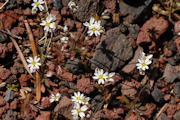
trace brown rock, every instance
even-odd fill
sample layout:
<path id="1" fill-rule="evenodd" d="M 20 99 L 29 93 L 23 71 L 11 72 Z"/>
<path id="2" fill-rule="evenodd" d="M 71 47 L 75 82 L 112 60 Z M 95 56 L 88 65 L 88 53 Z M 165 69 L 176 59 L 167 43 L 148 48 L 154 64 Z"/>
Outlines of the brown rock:
<path id="1" fill-rule="evenodd" d="M 0 79 L 4 80 L 8 78 L 11 73 L 10 70 L 7 69 L 0 66 Z"/>
<path id="2" fill-rule="evenodd" d="M 94 85 L 90 80 L 89 78 L 83 78 L 77 81 L 77 87 L 78 91 L 88 94 L 92 92 L 93 90 L 94 92 Z"/>
<path id="3" fill-rule="evenodd" d="M 122 95 L 127 96 L 130 98 L 133 98 L 131 99 L 135 98 L 136 93 L 137 95 L 137 90 L 140 86 L 141 84 L 138 82 L 134 80 L 128 81 L 127 80 L 123 82 L 121 90 L 122 94 Z"/>
<path id="4" fill-rule="evenodd" d="M 18 99 L 16 97 L 10 104 L 10 109 L 13 110 L 17 109 L 18 101 Z"/>
<path id="5" fill-rule="evenodd" d="M 2 106 L 6 105 L 6 102 L 2 96 L 0 96 L 0 106 Z"/>
<path id="6" fill-rule="evenodd" d="M 24 15 L 32 15 L 32 10 L 30 8 L 26 8 L 23 12 Z"/>
<path id="7" fill-rule="evenodd" d="M 27 84 L 28 78 L 26 74 L 21 74 L 20 78 L 19 79 L 21 87 L 23 87 L 28 86 L 28 82 Z"/>
<path id="8" fill-rule="evenodd" d="M 22 35 L 24 33 L 25 29 L 26 28 L 20 27 L 15 27 L 10 31 L 14 34 L 17 35 Z"/>
<path id="9" fill-rule="evenodd" d="M 176 41 L 174 41 L 178 50 L 179 55 L 180 53 L 180 37 L 179 37 L 174 40 Z"/>
<path id="10" fill-rule="evenodd" d="M 146 120 L 144 118 L 140 116 L 135 114 L 136 113 L 133 113 L 129 116 L 127 116 L 129 117 L 124 120 Z"/>
<path id="11" fill-rule="evenodd" d="M 34 120 L 50 120 L 50 113 L 52 112 L 48 111 L 40 111 L 40 115 Z"/>
<path id="12" fill-rule="evenodd" d="M 0 58 L 5 58 L 7 56 L 8 48 L 4 45 L 0 43 Z"/>
<path id="13" fill-rule="evenodd" d="M 68 26 L 71 30 L 74 26 L 74 21 L 69 18 L 64 22 L 64 25 Z"/>
<path id="14" fill-rule="evenodd" d="M 180 21 L 177 21 L 174 26 L 174 30 L 176 33 L 176 34 L 180 32 Z"/>
<path id="15" fill-rule="evenodd" d="M 73 76 L 73 74 L 68 72 L 63 73 L 61 76 L 63 79 L 63 80 L 68 81 L 74 81 Z"/>
<path id="16" fill-rule="evenodd" d="M 121 108 L 115 108 L 112 110 L 104 109 L 105 114 L 107 119 L 121 119 L 123 118 L 119 115 L 124 113 L 124 110 Z"/>
<path id="17" fill-rule="evenodd" d="M 136 63 L 137 63 L 141 53 L 143 50 L 143 49 L 139 46 L 135 53 L 134 57 L 133 58 L 127 65 L 123 67 L 122 71 L 128 74 L 129 74 L 133 73 L 136 68 Z"/>
<path id="18" fill-rule="evenodd" d="M 8 42 L 7 48 L 8 46 L 8 51 L 11 52 L 13 52 L 14 48 L 14 46 L 12 42 L 10 42 L 9 44 Z"/>
<path id="19" fill-rule="evenodd" d="M 105 118 L 105 115 L 103 110 L 100 110 L 98 111 L 93 114 L 92 115 L 90 119 L 91 120 L 102 120 L 100 119 Z"/>
<path id="20" fill-rule="evenodd" d="M 71 111 L 73 108 L 74 104 L 71 99 L 70 99 L 65 96 L 63 96 L 61 100 L 60 99 L 58 106 L 57 104 L 54 110 L 54 112 L 56 112 L 62 115 L 66 118 L 70 119 L 70 120 L 74 119 L 72 117 L 74 116 L 71 115 Z"/>
<path id="21" fill-rule="evenodd" d="M 136 42 L 138 46 L 141 43 L 151 42 L 153 38 L 154 41 L 154 39 L 157 40 L 165 31 L 166 33 L 166 31 L 168 27 L 168 21 L 167 21 L 162 17 L 158 18 L 158 19 L 154 17 L 149 20 L 147 21 L 146 22 L 142 27 L 141 30 L 138 35 L 137 42 Z"/>
<path id="22" fill-rule="evenodd" d="M 81 22 L 85 22 L 90 20 L 90 17 L 92 17 L 97 13 L 98 1 L 100 0 L 86 0 L 88 1 L 84 0 L 79 0 L 77 3 L 78 8 L 76 12 L 75 13 L 76 18 L 80 20 Z"/>
<path id="23" fill-rule="evenodd" d="M 166 108 L 167 116 L 169 119 L 173 119 L 172 118 L 175 113 L 177 109 L 177 105 L 175 104 L 168 104 Z"/>
<path id="24" fill-rule="evenodd" d="M 102 36 L 101 38 L 101 42 L 97 45 L 96 50 L 92 59 L 91 60 L 91 67 L 94 68 L 101 68 L 105 70 L 106 71 L 114 71 L 121 68 L 126 62 L 127 61 L 131 58 L 133 54 L 133 50 L 130 42 L 126 37 L 124 34 L 121 34 L 120 29 L 120 27 L 118 27 L 108 30 L 106 36 Z"/>
<path id="25" fill-rule="evenodd" d="M 116 8 L 116 0 L 107 0 L 103 1 L 103 3 L 105 6 L 109 11 L 109 12 L 113 14 L 115 12 Z"/>
<path id="26" fill-rule="evenodd" d="M 146 107 L 146 111 L 143 112 L 143 116 L 144 114 L 147 118 L 151 118 L 152 114 L 154 111 L 156 107 L 156 105 L 152 103 L 148 103 L 144 106 Z"/>
<path id="27" fill-rule="evenodd" d="M 41 101 L 41 105 L 42 105 L 44 109 L 45 107 L 45 109 L 50 107 L 51 105 L 49 98 L 50 97 L 42 97 Z"/>

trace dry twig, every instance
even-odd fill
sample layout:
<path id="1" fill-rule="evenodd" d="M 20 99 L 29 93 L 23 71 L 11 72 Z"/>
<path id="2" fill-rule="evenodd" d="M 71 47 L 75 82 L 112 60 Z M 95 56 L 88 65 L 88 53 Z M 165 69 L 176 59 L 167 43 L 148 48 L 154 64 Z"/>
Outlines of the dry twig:
<path id="1" fill-rule="evenodd" d="M 5 0 L 7 1 L 0 7 L 0 11 L 9 1 L 10 0 Z"/>
<path id="2" fill-rule="evenodd" d="M 27 21 L 28 20 L 24 20 L 25 26 L 27 30 L 28 35 L 32 48 L 33 55 L 34 57 L 38 55 L 37 52 L 37 50 L 34 38 L 30 27 Z M 38 102 L 40 102 L 41 96 L 41 83 L 40 79 L 39 70 L 37 70 L 36 73 L 36 98 Z"/>

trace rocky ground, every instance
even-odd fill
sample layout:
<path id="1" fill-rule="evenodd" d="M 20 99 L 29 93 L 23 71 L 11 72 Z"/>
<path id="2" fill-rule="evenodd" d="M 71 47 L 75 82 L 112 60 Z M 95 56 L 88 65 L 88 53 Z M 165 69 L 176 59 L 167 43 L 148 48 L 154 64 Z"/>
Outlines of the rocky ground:
<path id="1" fill-rule="evenodd" d="M 90 98 L 86 106 L 91 113 L 89 117 L 82 119 L 89 120 L 180 120 L 180 23 L 180 2 L 177 0 L 72 0 L 75 4 L 72 8 L 69 5 L 70 0 L 44 0 L 44 10 L 37 10 L 36 13 L 32 13 L 32 4 L 35 0 L 0 0 L 0 39 L 0 119 L 7 120 L 14 120 L 18 119 L 23 120 L 73 120 L 72 110 L 76 104 L 71 100 L 75 92 L 79 92 Z M 87 34 L 87 27 L 82 23 L 89 22 L 91 17 L 101 21 L 101 25 L 104 29 L 99 36 Z M 146 55 L 153 55 L 152 62 L 149 67 L 145 72 L 145 75 L 141 75 L 136 65 L 143 50 Z M 105 84 L 98 84 L 98 80 L 94 78 L 95 69 L 102 69 L 106 72 L 116 72 L 112 78 L 114 82 L 105 82 Z M 56 17 L 55 25 L 56 29 L 46 34 L 43 28 L 40 24 L 43 18 L 47 17 L 48 13 L 54 14 Z M 40 69 L 33 73 L 30 73 L 26 60 L 33 56 L 39 56 L 41 65 Z M 51 102 L 52 94 L 55 95 L 60 92 L 60 97 Z M 67 37 L 67 42 L 62 42 L 62 37 Z M 64 30 L 64 26 L 67 26 L 68 30 Z"/>

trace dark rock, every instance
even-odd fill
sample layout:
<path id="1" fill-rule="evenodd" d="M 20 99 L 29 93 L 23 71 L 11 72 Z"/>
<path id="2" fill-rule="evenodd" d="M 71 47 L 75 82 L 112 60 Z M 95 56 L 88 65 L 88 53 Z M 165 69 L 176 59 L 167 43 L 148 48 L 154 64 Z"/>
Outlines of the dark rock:
<path id="1" fill-rule="evenodd" d="M 53 0 L 53 4 L 56 8 L 57 10 L 61 10 L 62 8 L 63 7 L 61 1 L 63 0 Z"/>
<path id="2" fill-rule="evenodd" d="M 137 24 L 133 24 L 133 25 L 128 27 L 129 34 L 128 37 L 135 39 L 137 39 L 138 34 L 140 29 L 138 25 Z"/>
<path id="3" fill-rule="evenodd" d="M 17 120 L 17 112 L 11 111 L 13 110 L 8 110 L 8 111 L 4 119 L 5 120 Z"/>
<path id="4" fill-rule="evenodd" d="M 1 32 L 0 33 L 0 42 L 5 42 L 7 39 L 7 35 Z"/>
<path id="5" fill-rule="evenodd" d="M 114 71 L 118 69 L 123 67 L 128 60 L 133 56 L 133 50 L 131 44 L 129 40 L 127 40 L 126 36 L 120 32 L 120 27 L 117 27 L 110 30 L 108 30 L 106 36 L 102 36 L 101 38 L 101 42 L 97 45 L 95 53 L 92 59 L 91 60 L 91 67 L 94 68 L 101 68 L 105 70 L 106 71 Z"/>
<path id="6" fill-rule="evenodd" d="M 125 16 L 124 19 L 126 21 L 129 23 L 139 23 L 145 20 L 149 17 L 151 13 L 150 13 L 151 11 L 150 8 L 151 10 L 152 0 L 144 0 L 146 1 L 142 0 L 135 3 L 137 4 L 130 4 L 133 2 L 126 2 L 127 0 L 126 1 L 122 0 L 119 3 L 119 5 L 121 16 Z"/>
<path id="7" fill-rule="evenodd" d="M 177 50 L 176 45 L 173 40 L 170 40 L 167 45 L 168 49 L 175 53 L 176 51 L 177 53 Z"/>
<path id="8" fill-rule="evenodd" d="M 126 25 L 122 24 L 120 24 L 119 28 L 120 26 L 120 30 L 122 33 L 126 33 L 128 31 L 128 27 Z"/>
<path id="9" fill-rule="evenodd" d="M 179 120 L 180 118 L 180 110 L 179 110 L 174 114 L 173 119 L 174 120 Z"/>
<path id="10" fill-rule="evenodd" d="M 77 2 L 78 9 L 77 10 L 75 13 L 76 18 L 80 20 L 81 22 L 85 22 L 90 20 L 90 17 L 92 17 L 97 13 L 97 9 L 99 1 L 100 0 L 81 0 Z"/>
<path id="11" fill-rule="evenodd" d="M 64 6 L 68 6 L 68 3 L 72 0 L 62 0 L 62 5 Z"/>
<path id="12" fill-rule="evenodd" d="M 92 111 L 97 111 L 101 109 L 103 105 L 104 101 L 103 96 L 102 95 L 98 95 L 96 96 L 92 99 L 91 106 Z"/>
<path id="13" fill-rule="evenodd" d="M 14 95 L 13 97 L 14 93 L 11 89 L 9 89 L 4 93 L 6 94 L 4 98 L 5 101 L 7 102 L 13 99 Z"/>
<path id="14" fill-rule="evenodd" d="M 169 83 L 173 83 L 175 79 L 178 79 L 176 78 L 180 77 L 180 72 L 178 66 L 173 66 L 169 64 L 167 64 L 165 68 L 165 70 L 163 76 L 164 80 Z"/>
<path id="15" fill-rule="evenodd" d="M 177 97 L 180 98 L 180 82 L 177 82 L 174 87 L 174 92 Z"/>
<path id="16" fill-rule="evenodd" d="M 76 59 L 72 60 L 68 60 L 65 66 L 68 70 L 74 74 L 78 74 L 83 73 L 83 66 L 80 60 L 79 59 Z"/>
<path id="17" fill-rule="evenodd" d="M 172 65 L 177 65 L 180 61 L 180 54 L 176 54 L 176 55 L 169 58 L 168 59 L 168 63 L 170 63 Z"/>
<path id="18" fill-rule="evenodd" d="M 151 94 L 154 100 L 159 103 L 163 101 L 163 96 L 161 92 L 158 88 L 155 88 L 152 92 Z"/>
<path id="19" fill-rule="evenodd" d="M 168 120 L 167 116 L 165 115 L 167 114 L 161 113 L 159 117 L 158 116 L 157 120 Z"/>

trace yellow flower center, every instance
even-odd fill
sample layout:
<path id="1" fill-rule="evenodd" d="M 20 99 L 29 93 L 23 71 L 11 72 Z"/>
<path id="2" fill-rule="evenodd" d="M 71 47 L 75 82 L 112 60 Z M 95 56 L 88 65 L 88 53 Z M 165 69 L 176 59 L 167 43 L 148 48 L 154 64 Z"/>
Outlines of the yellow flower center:
<path id="1" fill-rule="evenodd" d="M 108 76 L 110 75 L 107 75 L 107 79 L 108 81 L 110 77 Z"/>
<path id="2" fill-rule="evenodd" d="M 57 99 L 56 95 L 54 98 L 55 102 Z"/>
<path id="3" fill-rule="evenodd" d="M 81 98 L 79 96 L 75 99 L 80 100 L 81 100 Z"/>
<path id="4" fill-rule="evenodd" d="M 94 32 L 98 30 L 94 27 L 95 28 L 92 28 L 93 33 Z"/>
<path id="5" fill-rule="evenodd" d="M 45 26 L 46 26 L 50 27 L 50 23 L 48 22 L 46 22 Z"/>
<path id="6" fill-rule="evenodd" d="M 39 2 L 35 2 L 36 6 L 39 6 Z"/>
<path id="7" fill-rule="evenodd" d="M 36 63 L 35 60 L 34 62 L 33 60 L 32 65 L 34 65 L 35 67 Z"/>
<path id="8" fill-rule="evenodd" d="M 81 100 L 85 103 L 87 102 L 86 99 Z"/>
<path id="9" fill-rule="evenodd" d="M 146 56 L 142 56 L 144 57 L 141 59 L 146 60 Z"/>
<path id="10" fill-rule="evenodd" d="M 142 65 L 142 67 L 146 66 L 146 63 L 144 62 L 140 65 Z"/>
<path id="11" fill-rule="evenodd" d="M 78 115 L 81 111 L 82 112 L 80 108 L 77 109 Z"/>
<path id="12" fill-rule="evenodd" d="M 103 79 L 103 75 L 99 75 L 99 79 Z"/>

